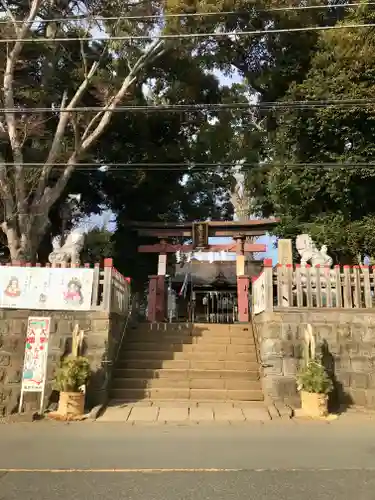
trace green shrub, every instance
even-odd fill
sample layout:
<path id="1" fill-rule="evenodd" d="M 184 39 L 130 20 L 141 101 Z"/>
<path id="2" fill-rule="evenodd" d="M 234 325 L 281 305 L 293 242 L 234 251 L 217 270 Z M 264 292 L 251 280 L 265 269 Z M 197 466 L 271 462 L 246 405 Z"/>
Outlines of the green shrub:
<path id="1" fill-rule="evenodd" d="M 80 392 L 82 386 L 87 383 L 91 372 L 89 361 L 84 357 L 76 357 L 71 355 L 64 358 L 57 372 L 55 378 L 54 388 L 61 392 Z"/>
<path id="2" fill-rule="evenodd" d="M 321 364 L 316 361 L 310 361 L 307 365 L 304 370 L 302 370 L 297 379 L 298 383 L 298 390 L 305 391 L 311 393 L 323 394 L 327 394 L 331 392 L 333 388 L 333 384 L 331 380 L 327 374 L 325 368 Z"/>

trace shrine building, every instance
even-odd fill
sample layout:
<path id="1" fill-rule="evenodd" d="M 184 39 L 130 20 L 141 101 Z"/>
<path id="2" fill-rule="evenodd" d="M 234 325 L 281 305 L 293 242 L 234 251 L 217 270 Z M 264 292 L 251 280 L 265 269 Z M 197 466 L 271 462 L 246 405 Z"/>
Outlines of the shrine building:
<path id="1" fill-rule="evenodd" d="M 205 323 L 248 323 L 250 318 L 251 278 L 259 275 L 263 266 L 263 260 L 254 260 L 253 254 L 266 252 L 266 245 L 249 242 L 264 235 L 277 224 L 277 220 L 217 221 L 173 223 L 155 222 L 132 222 L 131 227 L 141 236 L 154 237 L 159 239 L 159 243 L 151 245 L 142 245 L 137 249 L 141 253 L 158 253 L 158 266 L 156 274 L 149 276 L 147 307 L 147 318 L 149 322 L 182 321 Z M 233 260 L 199 260 L 198 255 L 204 252 L 209 254 L 218 253 L 233 253 Z M 210 244 L 209 239 L 213 237 L 231 237 L 233 242 L 226 244 Z M 190 240 L 191 244 L 184 244 L 182 240 Z M 182 241 L 176 244 L 175 240 Z"/>

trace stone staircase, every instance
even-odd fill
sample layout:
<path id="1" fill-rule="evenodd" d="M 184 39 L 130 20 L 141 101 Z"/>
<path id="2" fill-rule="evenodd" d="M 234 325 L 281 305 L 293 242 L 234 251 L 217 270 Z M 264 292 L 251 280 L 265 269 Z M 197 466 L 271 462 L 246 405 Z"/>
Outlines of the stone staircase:
<path id="1" fill-rule="evenodd" d="M 152 325 L 144 323 L 130 330 L 124 340 L 117 364 L 114 370 L 110 395 L 111 399 L 121 401 L 158 400 L 239 401 L 263 401 L 259 364 L 251 325 L 197 324 L 160 324 Z"/>

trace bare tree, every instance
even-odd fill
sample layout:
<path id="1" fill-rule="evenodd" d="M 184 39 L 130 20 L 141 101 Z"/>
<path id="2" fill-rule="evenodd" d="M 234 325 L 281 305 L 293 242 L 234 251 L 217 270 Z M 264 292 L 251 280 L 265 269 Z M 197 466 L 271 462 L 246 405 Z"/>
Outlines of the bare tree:
<path id="1" fill-rule="evenodd" d="M 103 134 L 110 122 L 115 109 L 132 90 L 141 77 L 145 68 L 166 50 L 162 39 L 144 46 L 134 59 L 134 51 L 130 51 L 132 56 L 128 61 L 128 72 L 118 84 L 110 86 L 102 96 L 99 112 L 92 114 L 85 114 L 83 119 L 74 109 L 82 104 L 82 100 L 92 85 L 94 79 L 98 80 L 104 53 L 109 51 L 110 39 L 95 61 L 86 56 L 83 43 L 81 52 L 82 80 L 75 90 L 66 89 L 63 93 L 56 127 L 42 165 L 30 171 L 25 160 L 24 148 L 25 140 L 38 125 L 28 114 L 19 113 L 17 101 L 15 95 L 17 87 L 17 68 L 22 60 L 22 54 L 26 44 L 25 39 L 33 36 L 36 22 L 58 0 L 32 0 L 26 16 L 18 20 L 6 0 L 1 0 L 0 4 L 7 13 L 9 32 L 13 41 L 8 43 L 4 59 L 3 82 L 0 99 L 5 107 L 0 115 L 0 138 L 6 141 L 10 149 L 12 161 L 10 163 L 0 149 L 0 201 L 4 209 L 4 216 L 0 226 L 6 237 L 12 260 L 34 259 L 39 245 L 49 225 L 49 210 L 60 198 L 78 164 Z M 67 146 L 64 140 L 67 131 L 73 131 L 74 140 Z M 49 26 L 49 31 L 44 31 L 53 39 L 57 32 Z M 57 163 L 65 166 L 58 169 L 54 168 Z"/>

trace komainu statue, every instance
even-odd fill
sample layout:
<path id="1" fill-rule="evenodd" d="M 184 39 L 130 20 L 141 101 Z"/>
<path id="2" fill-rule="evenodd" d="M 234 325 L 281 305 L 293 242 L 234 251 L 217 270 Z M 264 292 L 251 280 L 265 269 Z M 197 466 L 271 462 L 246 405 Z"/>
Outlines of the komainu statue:
<path id="1" fill-rule="evenodd" d="M 296 248 L 301 258 L 300 264 L 303 265 L 310 264 L 313 266 L 319 265 L 322 266 L 327 266 L 331 267 L 333 263 L 333 258 L 327 254 L 328 249 L 326 245 L 322 245 L 321 249 L 319 251 L 314 242 L 308 234 L 299 234 L 296 239 Z"/>
<path id="2" fill-rule="evenodd" d="M 53 252 L 50 253 L 49 258 L 49 262 L 52 264 L 71 263 L 80 266 L 80 253 L 82 250 L 84 244 L 85 236 L 83 233 L 77 230 L 72 230 L 68 235 L 64 244 L 61 246 L 59 237 L 55 238 L 52 243 L 53 247 Z"/>

